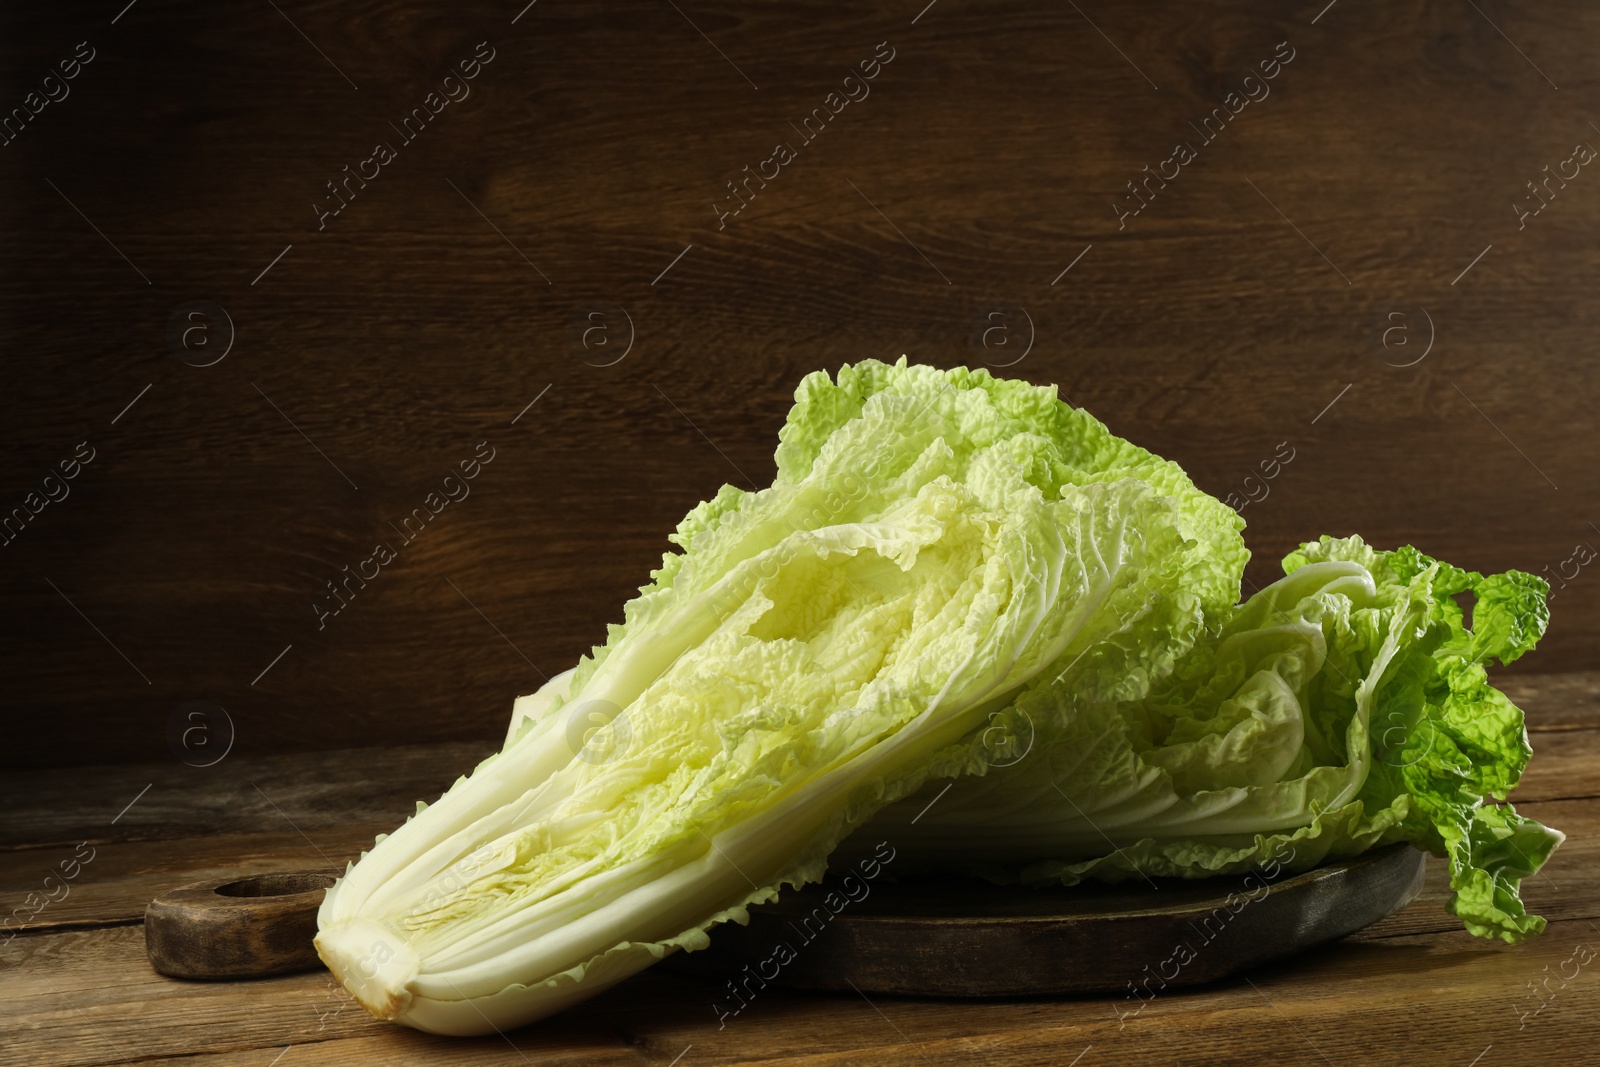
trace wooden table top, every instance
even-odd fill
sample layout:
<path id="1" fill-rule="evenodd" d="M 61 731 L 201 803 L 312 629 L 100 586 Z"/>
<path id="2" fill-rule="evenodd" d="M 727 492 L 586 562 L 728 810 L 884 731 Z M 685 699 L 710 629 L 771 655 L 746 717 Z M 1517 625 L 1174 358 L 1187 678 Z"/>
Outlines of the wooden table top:
<path id="1" fill-rule="evenodd" d="M 858 1064 L 1260 1064 L 1536 1065 L 1593 1063 L 1600 1030 L 1600 967 L 1591 962 L 1600 937 L 1600 673 L 1521 677 L 1506 686 L 1527 712 L 1536 756 L 1514 798 L 1521 810 L 1570 835 L 1545 871 L 1524 887 L 1529 907 L 1550 919 L 1544 935 L 1517 947 L 1472 938 L 1444 910 L 1443 863 L 1431 861 L 1426 889 L 1407 909 L 1352 937 L 1202 990 L 1165 992 L 1133 1016 L 1134 1002 L 1112 996 L 987 1002 L 807 994 L 771 989 L 719 1030 L 712 984 L 678 974 L 647 972 L 564 1015 L 499 1037 L 443 1039 L 375 1021 L 344 995 L 325 971 L 248 982 L 200 983 L 161 978 L 146 963 L 141 918 L 145 903 L 162 888 L 208 877 L 343 863 L 486 754 L 486 745 L 455 744 L 229 759 L 205 770 L 174 763 L 12 774 L 0 786 L 0 902 L 20 904 L 62 860 L 75 872 L 67 891 L 0 947 L 0 1065 L 165 1065 L 189 1067 L 309 1067 L 313 1064 L 566 1065 Z"/>

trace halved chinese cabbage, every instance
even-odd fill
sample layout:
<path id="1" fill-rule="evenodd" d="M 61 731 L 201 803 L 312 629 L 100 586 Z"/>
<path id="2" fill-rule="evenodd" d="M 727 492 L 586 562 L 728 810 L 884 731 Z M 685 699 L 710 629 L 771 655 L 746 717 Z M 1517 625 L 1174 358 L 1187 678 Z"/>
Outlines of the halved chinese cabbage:
<path id="1" fill-rule="evenodd" d="M 820 876 L 837 842 L 881 807 L 913 792 L 932 772 L 951 777 L 978 768 L 948 757 L 1032 680 L 1088 665 L 1109 676 L 1107 692 L 1134 691 L 1159 681 L 1236 600 L 1245 554 L 1235 514 L 1194 487 L 1178 467 L 1130 444 L 1047 389 L 963 369 L 940 371 L 871 361 L 805 379 L 780 437 L 775 484 L 756 493 L 727 487 L 686 516 L 653 582 L 625 607 L 625 621 L 559 685 L 538 695 L 508 745 L 362 858 L 328 894 L 319 914 L 318 951 L 333 972 L 372 1013 L 433 1032 L 467 1034 L 524 1024 L 607 987 L 677 949 L 703 947 L 709 927 Z"/>

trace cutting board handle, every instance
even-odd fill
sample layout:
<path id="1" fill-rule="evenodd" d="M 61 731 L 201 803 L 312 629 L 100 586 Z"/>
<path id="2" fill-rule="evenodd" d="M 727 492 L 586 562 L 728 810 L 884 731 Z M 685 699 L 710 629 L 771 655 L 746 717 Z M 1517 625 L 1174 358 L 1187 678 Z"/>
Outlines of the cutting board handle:
<path id="1" fill-rule="evenodd" d="M 310 969 L 320 965 L 312 940 L 316 932 L 316 913 L 325 894 L 342 872 L 333 870 L 300 870 L 200 881 L 161 893 L 146 907 L 145 924 L 147 954 L 155 971 L 173 977 L 203 979 L 269 976 Z"/>

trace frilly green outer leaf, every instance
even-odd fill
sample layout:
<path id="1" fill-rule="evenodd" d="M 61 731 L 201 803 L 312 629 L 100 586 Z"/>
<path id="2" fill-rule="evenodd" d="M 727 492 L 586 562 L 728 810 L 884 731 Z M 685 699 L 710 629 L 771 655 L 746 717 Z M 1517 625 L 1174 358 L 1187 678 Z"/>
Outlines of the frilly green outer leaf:
<path id="1" fill-rule="evenodd" d="M 1517 571 L 1487 577 L 1441 563 L 1411 548 L 1375 551 L 1356 538 L 1322 538 L 1285 559 L 1285 577 L 1244 602 L 1219 632 L 1202 640 L 1157 685 L 1123 696 L 1078 675 L 1036 679 L 1001 716 L 1005 737 L 1026 733 L 1033 744 L 1024 759 L 1008 748 L 955 783 L 936 808 L 915 819 L 928 798 L 921 794 L 879 813 L 869 833 L 893 835 L 906 856 L 899 869 L 964 867 L 1000 880 L 1054 881 L 1241 873 L 1272 861 L 1295 871 L 1402 840 L 1448 859 L 1452 895 L 1449 907 L 1472 933 L 1516 941 L 1542 930 L 1543 919 L 1525 914 L 1519 884 L 1542 866 L 1563 836 L 1501 805 L 1531 755 L 1521 711 L 1487 681 L 1487 661 L 1509 662 L 1533 647 L 1548 621 L 1543 580 Z M 1457 595 L 1473 595 L 1471 629 Z"/>

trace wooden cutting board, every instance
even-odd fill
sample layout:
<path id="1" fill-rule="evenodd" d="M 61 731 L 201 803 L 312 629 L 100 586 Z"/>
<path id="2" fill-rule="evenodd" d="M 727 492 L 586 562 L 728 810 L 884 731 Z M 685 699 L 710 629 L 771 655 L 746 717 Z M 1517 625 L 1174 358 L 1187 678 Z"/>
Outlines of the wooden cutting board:
<path id="1" fill-rule="evenodd" d="M 663 966 L 718 982 L 730 1011 L 768 984 L 814 989 L 952 997 L 994 997 L 1118 991 L 1144 1000 L 1164 988 L 1209 982 L 1358 930 L 1405 906 L 1421 889 L 1426 856 L 1400 844 L 1275 881 L 1251 876 L 1029 889 L 951 877 L 837 881 L 830 879 L 752 910 L 750 924 L 717 926 L 709 950 L 671 955 Z M 164 893 L 149 905 L 145 926 L 148 954 L 155 969 L 176 978 L 234 978 L 293 972 L 320 966 L 311 945 L 317 906 L 337 871 L 305 871 L 196 883 Z"/>
<path id="2" fill-rule="evenodd" d="M 811 989 L 952 997 L 1000 997 L 1119 991 L 1145 1000 L 1163 988 L 1207 983 L 1352 933 L 1389 915 L 1413 899 L 1422 887 L 1426 856 L 1409 845 L 1394 845 L 1273 882 L 1254 876 L 1030 889 L 948 877 L 854 882 L 856 901 L 831 879 L 752 910 L 749 925 L 724 924 L 713 931 L 709 950 L 672 955 L 662 965 L 719 982 L 729 1011 L 768 983 Z"/>

